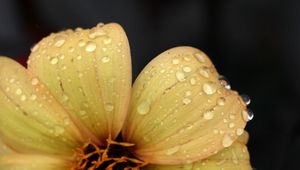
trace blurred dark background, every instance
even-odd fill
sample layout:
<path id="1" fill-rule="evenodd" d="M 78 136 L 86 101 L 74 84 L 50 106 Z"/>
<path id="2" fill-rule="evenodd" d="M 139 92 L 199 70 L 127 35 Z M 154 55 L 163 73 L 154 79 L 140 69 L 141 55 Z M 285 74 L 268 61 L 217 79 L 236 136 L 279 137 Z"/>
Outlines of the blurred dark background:
<path id="1" fill-rule="evenodd" d="M 107 0 L 63 0 L 59 1 L 43 0 L 0 0 L 0 54 L 12 57 L 23 63 L 30 52 L 30 47 L 51 32 L 59 31 L 68 28 L 95 26 L 99 22 L 119 22 L 127 32 L 131 47 L 133 62 L 134 78 L 148 62 L 154 57 L 165 50 L 175 46 L 186 45 L 194 46 L 206 52 L 212 59 L 220 73 L 226 76 L 230 80 L 232 87 L 242 93 L 248 94 L 252 100 L 250 107 L 255 113 L 254 119 L 246 126 L 250 134 L 249 148 L 253 167 L 259 170 L 281 170 L 300 169 L 300 113 L 299 109 L 300 93 L 300 1 L 264 0 L 173 0 L 129 0 L 125 1 Z"/>

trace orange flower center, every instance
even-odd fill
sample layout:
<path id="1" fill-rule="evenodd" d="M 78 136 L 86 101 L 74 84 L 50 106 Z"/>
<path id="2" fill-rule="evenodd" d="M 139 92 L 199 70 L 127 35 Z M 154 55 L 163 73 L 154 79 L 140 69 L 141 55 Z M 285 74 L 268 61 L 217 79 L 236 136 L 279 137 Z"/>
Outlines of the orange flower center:
<path id="1" fill-rule="evenodd" d="M 106 146 L 99 146 L 92 142 L 84 144 L 82 148 L 78 148 L 75 153 L 74 158 L 75 156 L 75 161 L 72 166 L 71 170 L 139 170 L 143 167 L 147 165 L 148 163 L 139 159 L 135 158 L 133 154 L 129 151 L 133 149 L 134 144 L 125 142 L 120 142 L 114 141 L 108 138 Z"/>

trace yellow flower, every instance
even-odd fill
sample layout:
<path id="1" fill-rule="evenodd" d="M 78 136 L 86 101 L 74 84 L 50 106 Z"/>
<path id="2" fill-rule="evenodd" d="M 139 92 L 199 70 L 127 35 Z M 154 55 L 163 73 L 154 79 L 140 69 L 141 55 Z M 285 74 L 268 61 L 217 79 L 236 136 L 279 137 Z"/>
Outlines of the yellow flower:
<path id="1" fill-rule="evenodd" d="M 130 49 L 126 35 L 122 28 L 117 24 L 112 23 L 104 25 L 100 24 L 91 29 L 83 29 L 69 30 L 49 35 L 32 48 L 32 52 L 29 58 L 27 69 L 11 59 L 0 56 L 0 170 L 56 170 L 139 169 L 163 169 L 167 170 L 186 169 L 251 169 L 248 152 L 246 146 L 248 135 L 244 128 L 248 120 L 247 105 L 236 91 L 230 90 L 224 81 L 218 79 L 218 73 L 207 56 L 199 50 L 191 47 L 178 47 L 165 51 L 148 64 L 136 80 L 132 88 Z"/>

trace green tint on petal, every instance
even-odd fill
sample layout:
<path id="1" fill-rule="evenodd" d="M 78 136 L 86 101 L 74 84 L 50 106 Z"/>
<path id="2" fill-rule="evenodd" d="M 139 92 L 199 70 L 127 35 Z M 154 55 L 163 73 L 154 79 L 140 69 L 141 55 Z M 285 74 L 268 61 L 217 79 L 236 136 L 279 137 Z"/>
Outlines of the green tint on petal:
<path id="1" fill-rule="evenodd" d="M 67 161 L 64 160 L 60 158 L 55 158 L 42 155 L 36 155 L 16 154 L 12 154 L 10 155 L 0 155 L 0 169 L 3 170 L 66 170 L 70 169 Z"/>
<path id="2" fill-rule="evenodd" d="M 225 87 L 223 82 L 218 79 L 219 75 L 209 58 L 205 54 L 199 50 L 191 47 L 177 47 L 164 52 L 157 57 L 148 64 L 138 77 L 134 84 L 130 109 L 123 135 L 126 141 L 131 142 L 136 144 L 134 153 L 138 157 L 151 163 L 162 164 L 181 164 L 207 158 L 226 147 L 230 146 L 242 132 L 246 124 L 241 113 L 246 109 L 246 105 L 242 100 L 238 93 Z"/>
<path id="3" fill-rule="evenodd" d="M 59 103 L 55 99 L 47 89 L 37 78 L 32 75 L 22 66 L 16 62 L 8 58 L 0 57 L 0 137 L 3 142 L 16 151 L 27 153 L 45 153 L 53 155 L 68 155 L 73 153 L 73 149 L 79 146 L 83 140 L 78 130 L 67 113 Z"/>
<path id="4" fill-rule="evenodd" d="M 229 147 L 222 150 L 216 154 L 209 157 L 209 158 L 199 161 L 192 163 L 180 165 L 150 165 L 145 168 L 145 170 L 252 170 L 252 168 L 250 162 L 249 154 L 246 146 L 244 142 L 240 142 L 245 139 L 247 135 L 242 135 Z M 245 138 L 240 140 L 239 139 L 239 138 Z"/>
<path id="5" fill-rule="evenodd" d="M 89 133 L 92 141 L 99 143 L 105 143 L 110 134 L 114 139 L 122 128 L 127 112 L 129 102 L 131 86 L 131 62 L 129 44 L 125 33 L 120 25 L 112 23 L 113 24 L 99 25 L 91 29 L 84 29 L 68 30 L 50 35 L 39 42 L 33 49 L 28 62 L 29 70 L 40 78 L 40 80 L 46 84 L 59 102 L 61 102 L 81 129 L 85 135 Z"/>

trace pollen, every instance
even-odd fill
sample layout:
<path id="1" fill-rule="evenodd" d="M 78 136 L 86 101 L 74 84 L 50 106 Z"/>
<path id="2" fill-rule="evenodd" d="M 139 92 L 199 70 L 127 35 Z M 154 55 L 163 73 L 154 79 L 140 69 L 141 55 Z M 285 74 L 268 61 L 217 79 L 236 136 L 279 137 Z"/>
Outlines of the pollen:
<path id="1" fill-rule="evenodd" d="M 135 158 L 133 154 L 129 151 L 134 148 L 134 143 L 120 142 L 114 141 L 109 138 L 107 142 L 106 146 L 100 146 L 92 142 L 85 143 L 81 148 L 76 149 L 74 156 L 74 162 L 71 167 L 71 170 L 118 170 L 122 169 L 127 170 L 142 170 L 140 169 L 148 164 L 148 163 L 139 159 Z"/>

